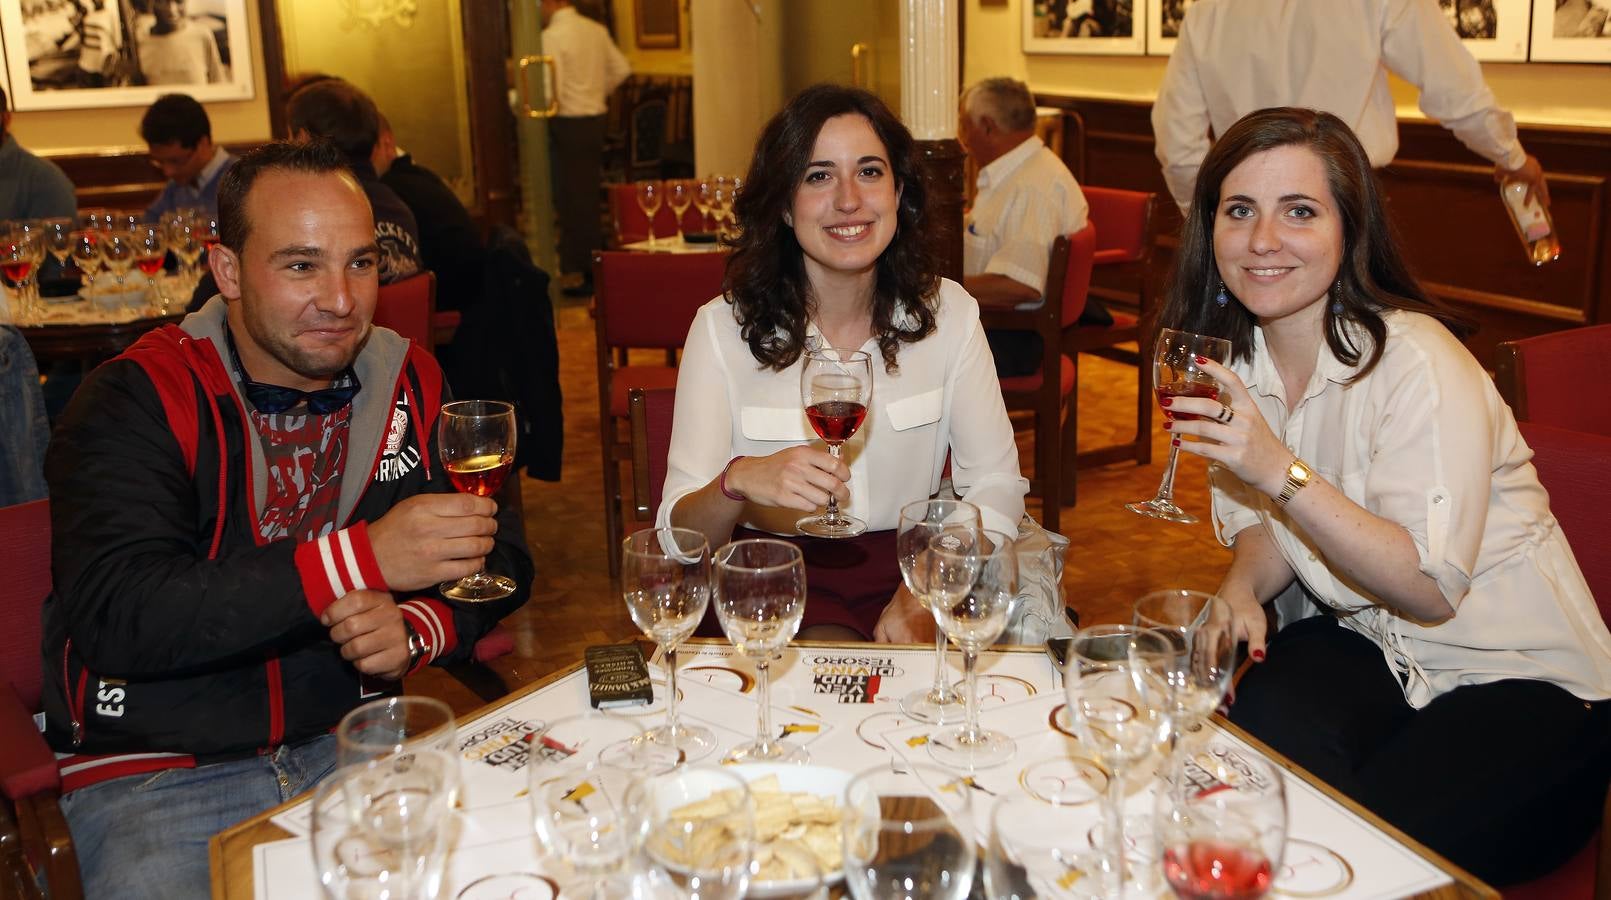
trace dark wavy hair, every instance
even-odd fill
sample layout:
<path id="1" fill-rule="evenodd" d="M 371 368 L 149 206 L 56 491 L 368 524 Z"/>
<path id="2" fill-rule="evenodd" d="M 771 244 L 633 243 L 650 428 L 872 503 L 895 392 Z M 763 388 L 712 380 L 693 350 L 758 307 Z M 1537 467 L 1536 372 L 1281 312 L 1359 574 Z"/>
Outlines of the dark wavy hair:
<path id="1" fill-rule="evenodd" d="M 1381 188 L 1364 150 L 1348 126 L 1333 114 L 1305 108 L 1282 107 L 1261 110 L 1243 117 L 1215 142 L 1200 168 L 1189 211 L 1184 222 L 1169 291 L 1159 318 L 1162 326 L 1225 338 L 1232 343 L 1232 359 L 1250 358 L 1256 319 L 1227 289 L 1231 301 L 1222 307 L 1214 301 L 1222 283 L 1214 255 L 1213 235 L 1223 181 L 1238 165 L 1253 155 L 1284 146 L 1304 146 L 1320 157 L 1342 225 L 1343 251 L 1330 302 L 1325 303 L 1325 340 L 1334 358 L 1351 367 L 1363 363 L 1354 379 L 1369 373 L 1381 357 L 1386 331 L 1382 310 L 1402 308 L 1436 317 L 1459 338 L 1471 333 L 1467 322 L 1423 292 L 1404 260 L 1397 235 L 1383 207 Z M 1353 321 L 1372 338 L 1369 348 L 1356 347 L 1344 324 Z"/>
<path id="2" fill-rule="evenodd" d="M 789 367 L 801 356 L 812 300 L 801 247 L 785 218 L 805 175 L 818 134 L 829 119 L 847 114 L 864 116 L 884 145 L 900 196 L 894 238 L 878 259 L 872 311 L 873 325 L 886 371 L 896 371 L 899 344 L 921 341 L 935 329 L 934 301 L 940 282 L 923 230 L 929 194 L 926 175 L 910 132 L 877 96 L 865 90 L 821 83 L 799 93 L 766 126 L 756 144 L 749 171 L 732 207 L 739 231 L 726 267 L 724 290 L 733 306 L 744 338 L 759 363 L 778 371 Z M 903 299 L 913 322 L 907 329 L 895 326 L 894 317 Z"/>

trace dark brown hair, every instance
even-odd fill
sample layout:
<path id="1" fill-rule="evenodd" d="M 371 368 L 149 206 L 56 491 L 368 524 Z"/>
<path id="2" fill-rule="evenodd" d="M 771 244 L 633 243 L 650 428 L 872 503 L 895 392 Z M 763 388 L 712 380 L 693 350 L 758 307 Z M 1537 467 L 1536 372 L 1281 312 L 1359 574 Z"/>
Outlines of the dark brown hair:
<path id="1" fill-rule="evenodd" d="M 342 151 L 352 164 L 368 163 L 379 134 L 379 115 L 376 106 L 364 92 L 341 79 L 327 78 L 307 83 L 291 94 L 287 102 L 287 124 L 292 134 L 305 130 L 310 137 L 326 139 Z"/>
<path id="2" fill-rule="evenodd" d="M 225 173 L 220 183 L 218 199 L 220 243 L 240 255 L 251 227 L 247 211 L 248 194 L 260 175 L 270 171 L 283 171 L 315 174 L 351 172 L 346 158 L 336 147 L 323 139 L 303 143 L 280 141 L 265 144 L 242 155 Z"/>
<path id="3" fill-rule="evenodd" d="M 726 269 L 724 289 L 734 308 L 744 338 L 758 362 L 777 371 L 788 368 L 801 355 L 812 303 L 802 248 L 785 218 L 805 175 L 817 137 L 827 120 L 846 114 L 864 116 L 885 146 L 899 196 L 895 235 L 878 259 L 871 318 L 886 371 L 896 371 L 899 343 L 919 341 L 935 330 L 934 300 L 940 284 L 923 230 L 929 193 L 924 171 L 910 132 L 877 96 L 865 90 L 821 83 L 799 93 L 766 126 L 756 144 L 749 171 L 732 207 L 739 229 Z M 905 329 L 894 325 L 895 313 L 903 301 L 913 323 Z"/>
<path id="4" fill-rule="evenodd" d="M 1221 307 L 1215 299 L 1223 283 L 1214 257 L 1213 236 L 1223 180 L 1248 157 L 1284 146 L 1303 146 L 1317 155 L 1325 168 L 1328 185 L 1342 223 L 1343 251 L 1330 301 L 1325 304 L 1325 340 L 1335 359 L 1349 366 L 1361 365 L 1355 379 L 1368 374 L 1380 359 L 1387 330 L 1381 311 L 1401 308 L 1437 318 L 1459 338 L 1470 332 L 1468 324 L 1424 292 L 1405 263 L 1396 234 L 1383 208 L 1381 189 L 1362 146 L 1346 124 L 1334 115 L 1310 109 L 1286 107 L 1261 110 L 1243 117 L 1213 144 L 1199 171 L 1191 206 L 1185 218 L 1170 287 L 1160 318 L 1161 326 L 1230 339 L 1233 359 L 1244 360 L 1252 355 L 1255 318 L 1227 289 L 1228 303 Z M 1352 321 L 1371 337 L 1370 348 L 1355 347 L 1344 324 Z"/>

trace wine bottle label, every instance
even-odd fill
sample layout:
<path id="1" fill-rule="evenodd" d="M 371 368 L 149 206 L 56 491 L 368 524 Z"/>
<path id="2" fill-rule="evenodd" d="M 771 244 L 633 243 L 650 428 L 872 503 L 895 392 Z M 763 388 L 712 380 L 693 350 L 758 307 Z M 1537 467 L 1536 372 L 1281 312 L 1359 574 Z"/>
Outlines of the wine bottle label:
<path id="1" fill-rule="evenodd" d="M 1519 232 L 1527 242 L 1536 241 L 1550 234 L 1551 228 L 1542 206 L 1536 198 L 1529 201 L 1526 197 L 1527 185 L 1521 182 L 1510 182 L 1505 185 L 1501 192 L 1502 196 Z"/>

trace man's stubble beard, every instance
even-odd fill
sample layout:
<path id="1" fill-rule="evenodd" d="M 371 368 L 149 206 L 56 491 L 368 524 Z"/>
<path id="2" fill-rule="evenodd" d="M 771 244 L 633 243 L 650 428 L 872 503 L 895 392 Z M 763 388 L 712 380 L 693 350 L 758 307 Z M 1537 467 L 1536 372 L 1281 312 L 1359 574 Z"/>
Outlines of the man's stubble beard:
<path id="1" fill-rule="evenodd" d="M 369 337 L 369 328 L 366 328 L 362 338 L 353 345 L 351 353 L 338 362 L 327 361 L 300 348 L 292 341 L 275 334 L 254 316 L 253 307 L 242 298 L 243 324 L 256 344 L 287 368 L 304 378 L 316 380 L 332 380 L 351 366 Z"/>

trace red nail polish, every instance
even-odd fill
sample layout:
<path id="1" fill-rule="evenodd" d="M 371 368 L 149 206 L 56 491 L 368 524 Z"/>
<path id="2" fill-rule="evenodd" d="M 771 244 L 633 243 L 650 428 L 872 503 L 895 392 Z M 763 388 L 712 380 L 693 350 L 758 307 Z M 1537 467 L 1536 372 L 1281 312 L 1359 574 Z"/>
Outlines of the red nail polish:
<path id="1" fill-rule="evenodd" d="M 1255 650 L 1251 652 L 1252 659 L 1256 662 L 1262 662 L 1265 658 L 1265 652 L 1262 650 Z"/>
<path id="2" fill-rule="evenodd" d="M 1172 446 L 1177 447 L 1181 446 L 1181 440 L 1179 437 L 1175 437 L 1172 441 Z"/>
<path id="3" fill-rule="evenodd" d="M 1172 420 L 1168 420 L 1164 422 L 1163 427 L 1166 430 L 1172 430 L 1173 422 Z"/>
<path id="4" fill-rule="evenodd" d="M 1208 362 L 1207 358 L 1200 355 L 1195 356 L 1195 361 L 1199 364 L 1203 364 Z"/>
<path id="5" fill-rule="evenodd" d="M 1160 406 L 1166 408 L 1172 406 L 1173 401 L 1173 397 L 1164 397 L 1159 399 Z"/>

